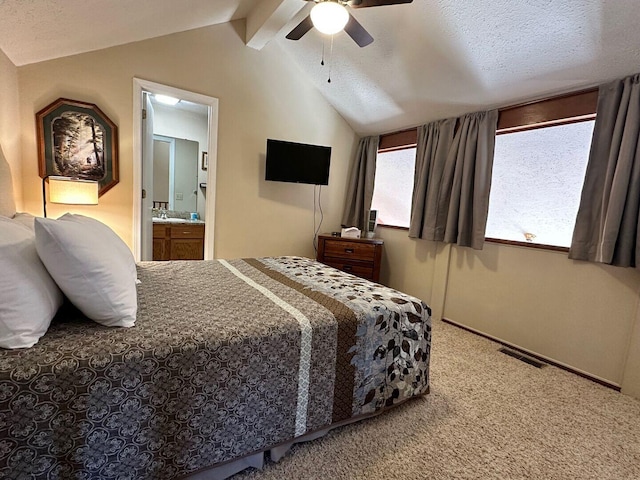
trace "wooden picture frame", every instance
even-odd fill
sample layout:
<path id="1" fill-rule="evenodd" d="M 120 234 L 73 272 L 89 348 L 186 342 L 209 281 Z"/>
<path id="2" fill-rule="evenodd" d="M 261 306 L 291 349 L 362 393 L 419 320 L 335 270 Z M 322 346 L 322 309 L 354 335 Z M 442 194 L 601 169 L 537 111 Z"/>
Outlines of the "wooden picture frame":
<path id="1" fill-rule="evenodd" d="M 39 172 L 41 178 L 51 175 L 92 180 L 99 182 L 99 197 L 119 182 L 118 159 L 118 133 L 117 126 L 94 104 L 64 98 L 60 98 L 36 113 Z"/>
<path id="2" fill-rule="evenodd" d="M 202 152 L 202 156 L 201 169 L 203 170 L 207 170 L 208 168 L 208 152 Z"/>

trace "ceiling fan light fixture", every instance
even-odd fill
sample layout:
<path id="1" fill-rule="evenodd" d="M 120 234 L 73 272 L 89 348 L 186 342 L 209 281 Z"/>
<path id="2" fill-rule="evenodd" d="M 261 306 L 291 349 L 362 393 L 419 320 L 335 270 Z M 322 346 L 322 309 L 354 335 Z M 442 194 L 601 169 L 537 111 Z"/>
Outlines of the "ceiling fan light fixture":
<path id="1" fill-rule="evenodd" d="M 310 12 L 311 19 L 315 28 L 322 33 L 332 35 L 337 33 L 343 30 L 349 19 L 349 14 L 346 8 L 340 3 L 333 1 L 323 1 L 315 5 Z"/>

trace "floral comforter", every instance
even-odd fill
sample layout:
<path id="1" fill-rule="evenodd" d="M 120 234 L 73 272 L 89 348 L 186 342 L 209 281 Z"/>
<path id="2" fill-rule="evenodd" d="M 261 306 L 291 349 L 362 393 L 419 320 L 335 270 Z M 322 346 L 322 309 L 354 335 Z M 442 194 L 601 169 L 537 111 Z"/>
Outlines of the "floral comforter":
<path id="1" fill-rule="evenodd" d="M 248 455 L 351 418 L 367 415 L 428 391 L 431 332 L 429 307 L 418 299 L 301 257 L 281 257 L 197 262 L 144 262 L 139 264 L 138 315 L 136 326 L 130 329 L 107 328 L 91 322 L 74 310 L 58 316 L 43 339 L 30 350 L 0 351 L 0 478 L 174 479 Z"/>

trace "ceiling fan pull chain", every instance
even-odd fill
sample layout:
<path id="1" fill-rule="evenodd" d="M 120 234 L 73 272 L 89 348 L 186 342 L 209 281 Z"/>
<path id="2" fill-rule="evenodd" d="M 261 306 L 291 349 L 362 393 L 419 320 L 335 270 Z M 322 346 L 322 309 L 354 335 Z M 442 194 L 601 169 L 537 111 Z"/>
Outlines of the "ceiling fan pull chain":
<path id="1" fill-rule="evenodd" d="M 322 42 L 322 54 L 321 65 L 324 66 L 325 64 L 324 60 L 325 50 L 325 41 L 323 37 Z"/>
<path id="2" fill-rule="evenodd" d="M 334 35 L 331 35 L 330 49 L 329 62 L 329 68 L 328 83 L 331 83 L 331 71 L 333 60 L 333 43 Z"/>

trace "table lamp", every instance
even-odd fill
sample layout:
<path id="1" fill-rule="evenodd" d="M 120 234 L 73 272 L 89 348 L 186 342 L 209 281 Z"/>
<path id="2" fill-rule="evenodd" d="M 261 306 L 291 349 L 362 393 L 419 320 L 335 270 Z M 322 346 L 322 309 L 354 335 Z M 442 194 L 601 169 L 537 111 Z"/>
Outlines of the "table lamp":
<path id="1" fill-rule="evenodd" d="M 43 207 L 43 213 L 45 218 L 47 217 L 46 210 L 46 184 L 49 183 L 49 203 L 79 205 L 98 205 L 98 195 L 99 185 L 97 181 L 88 180 L 77 178 L 57 176 L 44 176 L 42 185 Z"/>

